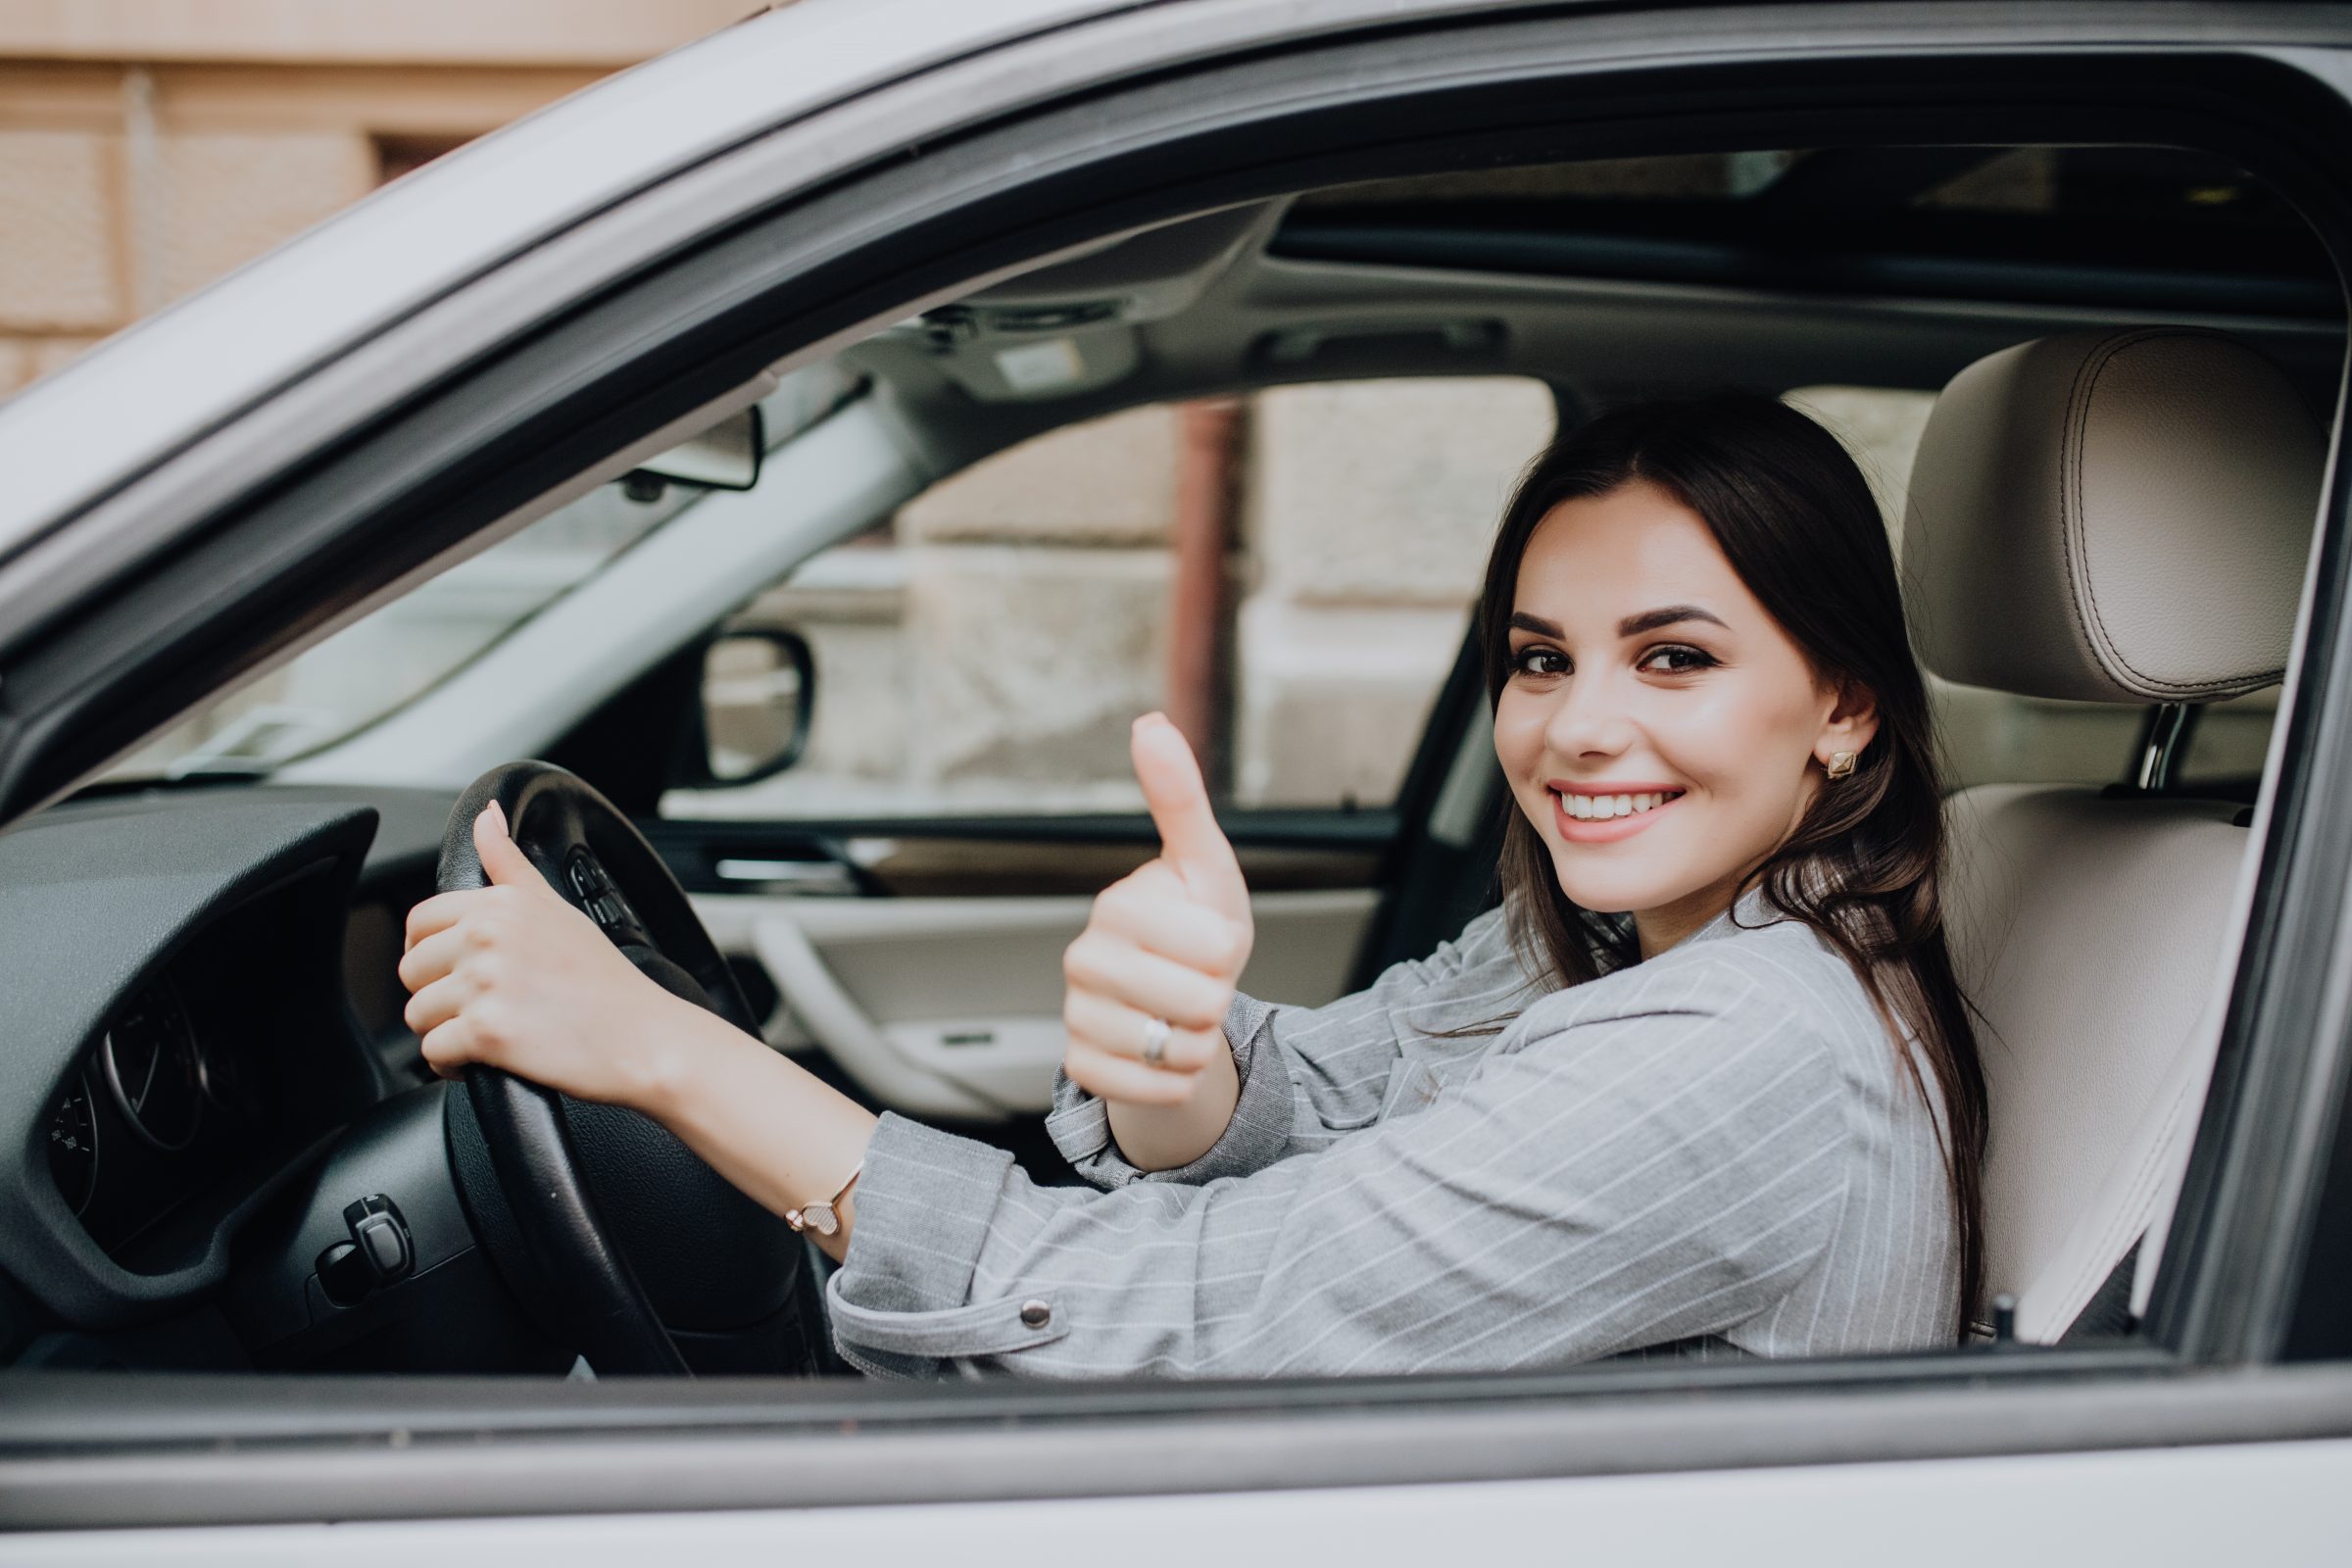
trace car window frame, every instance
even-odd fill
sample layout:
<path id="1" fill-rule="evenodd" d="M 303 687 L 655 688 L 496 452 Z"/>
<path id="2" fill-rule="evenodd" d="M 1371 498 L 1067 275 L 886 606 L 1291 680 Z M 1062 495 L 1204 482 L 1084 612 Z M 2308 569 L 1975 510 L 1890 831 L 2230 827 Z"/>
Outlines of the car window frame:
<path id="1" fill-rule="evenodd" d="M 1087 1489 L 1070 1474 L 1013 1476 L 1010 1463 L 1056 1451 L 1133 1454 L 1136 1467 L 1107 1466 L 1111 1491 L 1153 1490 L 1142 1461 L 1182 1413 L 1206 1437 L 1243 1411 L 1288 1436 L 1359 1434 L 1320 1467 L 1260 1475 L 1254 1485 L 1335 1484 L 1400 1474 L 1409 1456 L 1425 1480 L 1627 1467 L 1626 1435 L 1647 1419 L 1676 1436 L 1630 1458 L 1660 1469 L 1850 1457 L 1862 1452 L 2015 1452 L 2077 1446 L 2352 1434 L 2352 1380 L 2340 1368 L 2257 1368 L 2226 1390 L 2203 1373 L 2277 1357 L 2317 1225 L 2347 1067 L 2342 890 L 2352 879 L 2352 547 L 2341 466 L 2330 472 L 2273 787 L 2256 816 L 2265 863 L 2177 1238 L 2144 1342 L 2111 1348 L 1551 1373 L 1421 1382 L 857 1391 L 735 1387 L 554 1389 L 493 1381 L 431 1389 L 304 1380 L 296 1391 L 177 1382 L 74 1382 L 14 1373 L 0 1408 L 0 1488 L 17 1499 L 45 1485 L 51 1521 L 353 1517 L 476 1511 L 494 1504 L 478 1484 L 437 1499 L 428 1485 L 477 1462 L 481 1442 L 538 1452 L 571 1441 L 574 1460 L 494 1499 L 498 1512 L 620 1506 L 650 1487 L 597 1491 L 612 1474 L 575 1451 L 585 1432 L 644 1446 L 655 1475 L 674 1486 L 699 1446 L 684 1434 L 726 1428 L 767 1462 L 695 1497 L 828 1502 L 817 1483 L 882 1451 L 843 1438 L 844 1419 L 887 1429 L 898 1453 L 936 1452 L 964 1428 L 1010 1434 L 1004 1464 L 893 1471 L 891 1499 L 943 1496 L 983 1474 L 1005 1494 L 1070 1495 Z M 780 334 L 815 341 L 869 320 L 879 300 L 922 297 L 922 275 L 903 256 L 888 288 L 838 290 L 729 358 L 723 310 L 668 340 L 667 366 L 619 400 L 607 333 L 624 302 L 611 298 L 476 370 L 470 387 L 354 444 L 233 518 L 220 540 L 319 503 L 368 464 L 411 511 L 348 495 L 325 513 L 356 537 L 355 513 L 385 532 L 459 480 L 494 480 L 455 515 L 478 530 L 529 483 L 595 460 L 626 428 L 650 428 L 750 360 L 772 361 Z M 1818 28 L 1823 68 L 1858 77 L 1926 39 L 1973 34 L 1887 22 L 1880 58 L 1853 46 L 1873 33 L 1844 15 L 1794 7 L 1725 22 L 1700 50 L 1719 67 L 1744 50 L 1777 54 L 1767 79 L 1792 72 L 1791 21 Z M 561 365 L 608 368 L 565 391 L 606 400 L 586 435 L 550 444 L 524 471 L 501 474 L 529 419 L 472 433 L 468 458 L 452 460 L 451 413 L 500 402 Z M 1220 92 L 1263 94 L 1270 65 L 1311 83 L 1341 64 L 1383 80 L 1381 54 L 1347 39 L 1201 69 L 1175 83 L 1200 107 Z M 2352 256 L 2352 167 L 2304 160 L 2238 127 L 2261 172 L 2297 194 L 2337 256 Z M 1035 169 L 997 190 L 975 177 L 958 195 L 971 203 L 1054 194 L 1062 214 L 984 230 L 958 265 L 991 268 L 1072 235 L 1068 189 Z M 882 244 L 941 236 L 900 167 L 833 188 L 831 221 L 883 227 Z M 1067 138 L 1114 105 L 1131 130 L 1138 98 L 1168 82 L 926 149 L 926 172 L 986 168 L 1015 130 Z M 1587 18 L 1549 17 L 1479 28 L 1498 70 L 1530 69 L 1529 38 L 1574 50 Z M 1660 68 L 1551 60 L 1544 79 L 1590 77 L 1650 93 L 1688 78 Z M 708 302 L 727 275 L 704 251 L 637 283 Z M 2051 25 L 2020 57 L 2066 69 L 2069 92 L 2107 69 L 2059 48 L 2068 25 Z M 270 1449 L 266 1434 L 340 1434 L 364 1466 Z M 2140 24 L 2120 13 L 2069 25 L 2111 51 Z M 1191 1456 L 1184 1485 L 1248 1487 L 1233 1465 Z M 1477 1462 L 1431 1459 L 1450 1404 Z M 2167 41 L 2135 61 L 2154 79 L 2187 59 Z M 1532 1427 L 1560 1444 L 1514 1462 L 1507 1439 Z M 2350 73 L 2326 88 L 2334 121 L 2352 125 Z M 1168 180 L 1151 193 L 1161 202 L 1198 201 L 1215 187 Z M 412 570 L 457 542 L 443 531 L 410 543 Z M 1965 53 L 1934 56 L 1945 82 L 1969 78 Z M 468 1435 L 472 1459 L 411 1435 Z M 1087 220 L 1115 222 L 1149 210 L 1132 197 Z M 223 1430 L 250 1435 L 244 1449 L 206 1452 Z M 1822 1419 L 1815 1446 L 1793 1435 L 1809 1410 Z M 378 538 L 366 576 L 399 560 Z M 1099 178 L 1115 161 L 1100 148 L 1081 164 Z M 898 206 L 874 201 L 899 175 Z M 131 1500 L 140 1476 L 155 1501 Z"/>

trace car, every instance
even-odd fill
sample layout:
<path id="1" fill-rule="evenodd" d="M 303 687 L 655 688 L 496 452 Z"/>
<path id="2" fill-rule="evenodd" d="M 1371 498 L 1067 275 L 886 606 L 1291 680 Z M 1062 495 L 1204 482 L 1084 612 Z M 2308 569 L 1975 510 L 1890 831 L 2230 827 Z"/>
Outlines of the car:
<path id="1" fill-rule="evenodd" d="M 2339 474 L 2352 205 L 2352 14 L 2270 5 L 1564 6 L 1477 1 L 800 0 L 608 81 L 419 171 L 0 407 L 0 1016 L 1 1263 L 0 1554 L 20 1562 L 512 1553 L 1033 1553 L 1091 1530 L 1149 1559 L 1313 1541 L 1385 1562 L 1485 1542 L 1628 1560 L 2052 1557 L 2333 1560 L 2352 1440 L 2352 1142 L 2345 1134 L 2347 528 Z M 1047 1180 L 1062 946 L 1096 889 L 1153 851 L 1104 735 L 1153 692 L 1188 704 L 1257 902 L 1253 993 L 1321 1002 L 1446 937 L 1488 900 L 1499 792 L 1464 611 L 1501 487 L 1555 424 L 1631 394 L 1731 383 L 1789 394 L 1879 465 L 1954 766 L 1954 946 L 1990 1039 L 1992 1316 L 1946 1352 L 1779 1362 L 1647 1358 L 1430 1378 L 866 1383 L 833 1361 L 816 1299 L 824 1262 L 646 1123 L 483 1073 L 450 1086 L 421 1068 L 392 973 L 407 906 L 463 879 L 469 806 L 523 789 L 570 813 L 539 850 L 560 890 L 753 1029 L 868 1101 L 1001 1143 Z"/>

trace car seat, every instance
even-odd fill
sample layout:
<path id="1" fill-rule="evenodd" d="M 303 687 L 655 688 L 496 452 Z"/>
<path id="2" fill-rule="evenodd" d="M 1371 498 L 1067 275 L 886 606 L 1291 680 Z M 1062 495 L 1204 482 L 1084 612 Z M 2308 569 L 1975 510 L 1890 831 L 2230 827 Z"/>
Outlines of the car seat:
<path id="1" fill-rule="evenodd" d="M 2299 395 L 2267 359 L 2219 332 L 2155 327 L 2052 336 L 2000 351 L 1963 369 L 1942 392 L 1920 442 L 1901 539 L 1917 649 L 1927 668 L 1949 680 L 2035 698 L 2158 705 L 2136 788 L 1983 784 L 1952 797 L 1945 914 L 1959 979 L 1976 1006 L 1991 1114 L 1984 1177 L 1988 1293 L 2015 1296 L 2018 1339 L 2053 1342 L 2116 1280 L 2139 1239 L 2169 1206 L 2202 1104 L 2251 887 L 2250 815 L 2234 804 L 2166 795 L 2179 713 L 2278 681 L 2286 662 L 2326 460 L 2326 442 Z"/>

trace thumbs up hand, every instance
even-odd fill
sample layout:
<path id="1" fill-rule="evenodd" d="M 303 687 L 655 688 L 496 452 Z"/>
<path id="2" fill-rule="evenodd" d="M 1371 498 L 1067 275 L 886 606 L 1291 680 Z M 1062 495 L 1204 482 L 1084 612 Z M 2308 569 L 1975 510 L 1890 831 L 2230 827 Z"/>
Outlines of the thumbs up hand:
<path id="1" fill-rule="evenodd" d="M 1156 712 L 1136 721 L 1130 743 L 1134 766 L 1163 847 L 1160 855 L 1097 896 L 1087 927 L 1065 952 L 1065 1073 L 1102 1101 L 1162 1106 L 1184 1103 L 1203 1068 L 1229 1048 L 1221 1027 L 1254 938 L 1248 890 L 1232 847 L 1216 823 L 1199 766 L 1181 732 Z M 1169 1028 L 1159 1066 L 1142 1059 L 1162 1022 Z"/>

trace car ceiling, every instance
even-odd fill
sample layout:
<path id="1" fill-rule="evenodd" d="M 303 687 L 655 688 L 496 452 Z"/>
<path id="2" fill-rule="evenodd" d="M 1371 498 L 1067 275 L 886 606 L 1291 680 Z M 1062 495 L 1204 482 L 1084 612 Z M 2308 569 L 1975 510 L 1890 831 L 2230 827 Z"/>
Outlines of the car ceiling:
<path id="1" fill-rule="evenodd" d="M 1774 390 L 1822 383 L 1933 390 L 1982 355 L 2048 332 L 2158 321 L 2220 327 L 2252 342 L 2282 365 L 2322 416 L 2331 411 L 2344 359 L 2342 299 L 2324 251 L 2278 203 L 2232 228 L 2098 212 L 2098 188 L 2077 181 L 2068 211 L 2038 215 L 1921 208 L 1920 194 L 2009 151 L 2001 148 L 1842 149 L 1801 157 L 1748 201 L 1416 202 L 1410 181 L 1230 208 L 1120 236 L 889 328 L 844 355 L 894 400 L 927 469 L 941 475 L 1038 432 L 1140 404 L 1296 381 L 1408 375 L 1515 374 L 1543 378 L 1573 403 L 1732 384 Z M 2134 149 L 2179 160 L 2182 179 L 2210 176 L 2195 154 Z"/>

